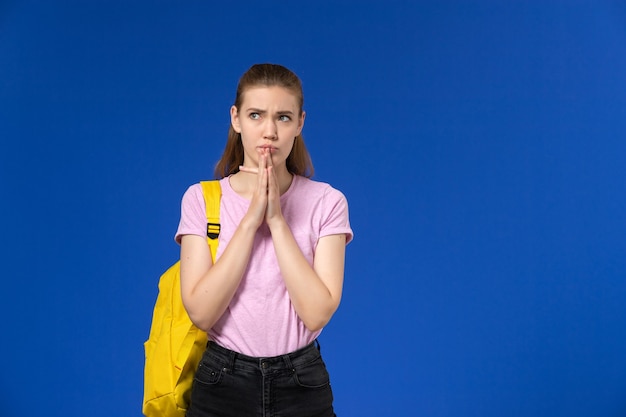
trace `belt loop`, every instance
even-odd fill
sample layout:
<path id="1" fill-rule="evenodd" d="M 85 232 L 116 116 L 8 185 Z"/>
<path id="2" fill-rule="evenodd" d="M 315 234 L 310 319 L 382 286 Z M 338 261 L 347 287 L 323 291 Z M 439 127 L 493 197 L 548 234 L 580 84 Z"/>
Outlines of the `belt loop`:
<path id="1" fill-rule="evenodd" d="M 287 369 L 292 370 L 294 370 L 294 368 L 291 361 L 289 353 L 285 355 L 282 356 L 282 357 L 285 363 Z"/>

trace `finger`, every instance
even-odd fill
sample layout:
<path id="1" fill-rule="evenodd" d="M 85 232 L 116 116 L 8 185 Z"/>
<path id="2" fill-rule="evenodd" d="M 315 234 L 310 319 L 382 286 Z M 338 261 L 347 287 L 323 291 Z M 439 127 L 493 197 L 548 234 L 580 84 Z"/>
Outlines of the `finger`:
<path id="1" fill-rule="evenodd" d="M 263 171 L 265 171 L 264 175 L 266 175 L 268 179 L 267 193 L 268 197 L 268 205 L 266 213 L 266 217 L 270 217 L 273 213 L 273 209 L 274 201 L 276 193 L 275 188 L 275 179 L 272 171 L 272 167 L 270 166 Z"/>
<path id="2" fill-rule="evenodd" d="M 266 170 L 267 164 L 267 158 L 265 154 L 262 154 L 259 158 L 259 162 L 258 173 L 262 173 L 259 176 L 259 185 L 260 189 L 267 193 L 268 182 L 268 178 Z"/>
<path id="3" fill-rule="evenodd" d="M 265 150 L 261 150 L 261 151 L 259 155 L 258 162 L 259 168 L 259 172 L 267 166 L 267 154 Z"/>
<path id="4" fill-rule="evenodd" d="M 268 166 L 273 166 L 273 156 L 272 152 L 269 151 L 269 149 L 267 149 L 267 162 Z"/>
<path id="5" fill-rule="evenodd" d="M 239 171 L 256 174 L 260 173 L 259 172 L 258 168 L 248 167 L 241 165 L 239 167 Z"/>
<path id="6" fill-rule="evenodd" d="M 268 199 L 274 199 L 277 204 L 279 204 L 280 194 L 280 190 L 279 181 L 277 176 L 276 171 L 273 166 L 267 167 L 268 175 Z"/>
<path id="7" fill-rule="evenodd" d="M 277 188 L 277 180 L 273 166 L 268 166 L 266 170 L 268 178 L 268 188 L 271 196 L 272 192 L 275 192 Z"/>

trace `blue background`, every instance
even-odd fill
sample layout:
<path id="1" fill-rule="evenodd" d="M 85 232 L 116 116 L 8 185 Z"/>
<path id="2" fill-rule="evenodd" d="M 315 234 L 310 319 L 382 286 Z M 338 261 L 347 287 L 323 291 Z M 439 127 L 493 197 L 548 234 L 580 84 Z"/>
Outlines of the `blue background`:
<path id="1" fill-rule="evenodd" d="M 179 257 L 173 237 L 178 222 L 180 198 L 189 184 L 212 177 L 212 168 L 222 151 L 238 77 L 254 62 L 277 62 L 292 68 L 303 80 L 307 118 L 304 135 L 316 167 L 316 179 L 330 182 L 348 196 L 355 239 L 348 247 L 344 300 L 320 339 L 332 377 L 339 416 L 626 416 L 626 4 L 621 1 L 313 1 L 309 2 L 0 1 L 0 218 L 2 222 L 2 248 L 0 416 L 141 416 L 143 343 L 148 333 L 159 274 Z"/>

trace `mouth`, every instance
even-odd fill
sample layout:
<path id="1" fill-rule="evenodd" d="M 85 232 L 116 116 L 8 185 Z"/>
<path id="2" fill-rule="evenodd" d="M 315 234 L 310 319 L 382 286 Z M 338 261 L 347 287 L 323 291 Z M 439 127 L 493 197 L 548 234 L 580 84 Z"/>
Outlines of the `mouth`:
<path id="1" fill-rule="evenodd" d="M 271 154 L 279 149 L 271 145 L 262 145 L 257 147 L 257 149 L 263 150 L 268 150 Z"/>

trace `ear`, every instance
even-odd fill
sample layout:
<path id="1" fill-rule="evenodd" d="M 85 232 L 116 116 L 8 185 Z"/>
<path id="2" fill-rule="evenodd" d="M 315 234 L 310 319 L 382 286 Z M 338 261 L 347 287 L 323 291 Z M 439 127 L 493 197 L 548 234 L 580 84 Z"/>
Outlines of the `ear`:
<path id="1" fill-rule="evenodd" d="M 299 119 L 299 122 L 297 130 L 297 134 L 296 136 L 300 134 L 303 128 L 305 120 L 306 113 L 303 110 Z"/>
<path id="2" fill-rule="evenodd" d="M 238 111 L 237 107 L 233 105 L 230 110 L 230 112 L 231 124 L 236 133 L 241 133 L 241 128 L 240 124 Z"/>

